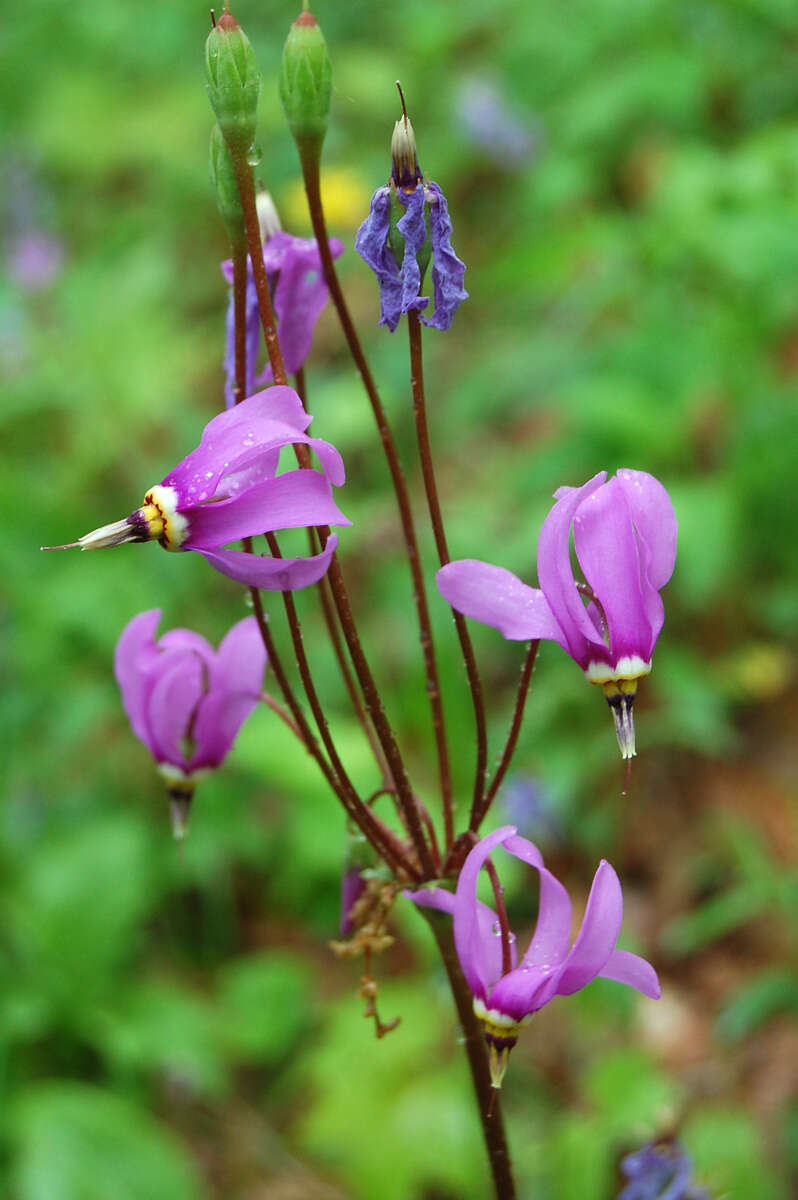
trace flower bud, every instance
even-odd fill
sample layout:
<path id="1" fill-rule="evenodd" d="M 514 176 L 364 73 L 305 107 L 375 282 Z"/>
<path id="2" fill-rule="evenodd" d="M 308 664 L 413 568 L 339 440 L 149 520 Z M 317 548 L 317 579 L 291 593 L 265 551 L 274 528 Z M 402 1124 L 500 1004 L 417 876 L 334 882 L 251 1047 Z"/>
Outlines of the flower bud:
<path id="1" fill-rule="evenodd" d="M 218 125 L 214 125 L 211 135 L 210 146 L 210 177 L 215 190 L 217 206 L 230 238 L 234 242 L 244 237 L 244 216 L 230 150 Z"/>
<path id="2" fill-rule="evenodd" d="M 305 9 L 291 27 L 284 47 L 279 88 L 281 100 L 294 138 L 299 143 L 321 143 L 326 133 L 330 106 L 331 84 L 331 66 L 325 39 L 314 16 Z"/>
<path id="3" fill-rule="evenodd" d="M 260 78 L 254 53 L 248 39 L 230 12 L 226 10 L 212 29 L 206 43 L 206 69 L 208 93 L 220 128 L 233 153 L 247 154 L 255 138 Z"/>
<path id="4" fill-rule="evenodd" d="M 415 134 L 411 122 L 404 116 L 395 123 L 391 144 L 392 170 L 391 178 L 396 186 L 411 190 L 415 188 L 422 180 L 417 157 Z"/>

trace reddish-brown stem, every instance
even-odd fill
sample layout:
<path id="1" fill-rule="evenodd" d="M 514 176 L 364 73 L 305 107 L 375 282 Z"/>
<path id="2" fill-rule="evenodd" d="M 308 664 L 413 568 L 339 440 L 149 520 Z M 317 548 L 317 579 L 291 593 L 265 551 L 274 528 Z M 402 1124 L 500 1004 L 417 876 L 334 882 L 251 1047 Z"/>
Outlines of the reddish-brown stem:
<path id="1" fill-rule="evenodd" d="M 441 697 L 424 580 L 408 492 L 392 433 L 372 375 L 365 357 L 338 280 L 329 244 L 319 184 L 318 158 L 311 152 L 304 153 L 300 145 L 300 158 L 311 220 L 319 251 L 326 283 L 348 346 L 368 396 L 390 472 L 399 511 L 405 545 L 410 566 L 427 682 L 427 690 L 435 724 L 442 787 L 444 766 L 441 756 L 441 743 L 437 735 L 438 726 L 442 727 Z M 397 779 L 397 785 L 401 794 L 401 785 Z M 391 763 L 395 780 L 396 773 Z"/>
<path id="2" fill-rule="evenodd" d="M 512 969 L 511 937 L 503 895 L 503 890 L 492 862 L 489 857 L 484 864 L 490 879 L 494 897 L 495 908 L 498 918 L 502 952 L 502 975 L 507 975 Z"/>
<path id="3" fill-rule="evenodd" d="M 347 812 L 363 831 L 366 837 L 394 868 L 402 868 L 411 878 L 419 876 L 417 870 L 409 860 L 398 840 L 359 799 L 345 774 L 339 775 L 337 766 L 334 771 L 323 756 L 285 674 L 266 620 L 258 588 L 250 587 L 250 592 L 257 621 L 270 663 L 283 695 L 292 714 L 294 724 L 307 749 L 316 760 L 330 787 L 341 801 Z M 246 371 L 246 340 L 238 335 L 245 326 L 246 281 L 246 245 L 240 240 L 233 244 L 235 379 L 235 388 L 238 400 L 244 396 Z M 252 554 L 252 539 L 243 539 L 244 550 Z M 277 365 L 273 362 L 273 371 L 277 376 Z M 303 683 L 307 686 L 308 681 L 303 674 Z M 327 722 L 321 716 L 325 731 Z M 319 714 L 314 710 L 318 724 Z M 268 283 L 266 290 L 268 300 Z"/>
<path id="4" fill-rule="evenodd" d="M 274 699 L 268 692 L 262 690 L 261 695 L 261 701 L 274 712 L 299 739 L 302 740 L 302 736 L 298 727 L 292 718 L 279 702 Z"/>
<path id="5" fill-rule="evenodd" d="M 391 831 L 359 797 L 338 754 L 313 681 L 304 645 L 301 626 L 292 593 L 286 590 L 282 595 L 301 680 L 321 738 L 340 786 L 339 792 L 348 813 L 371 843 L 395 869 L 399 868 L 412 877 L 418 878 L 418 871 L 409 861 L 402 845 Z M 282 557 L 274 534 L 268 532 L 265 536 L 273 557 Z"/>
<path id="6" fill-rule="evenodd" d="M 469 829 L 476 831 L 494 799 L 509 767 L 518 740 L 526 701 L 540 640 L 534 640 L 529 643 L 527 655 L 524 662 L 515 703 L 513 717 L 506 744 L 493 779 L 481 805 L 472 809 Z"/>
<path id="7" fill-rule="evenodd" d="M 449 562 L 450 558 L 436 483 L 428 426 L 424 382 L 421 326 L 417 311 L 412 310 L 407 314 L 410 351 L 411 377 L 417 438 L 430 519 L 441 567 Z M 473 801 L 475 806 L 480 803 L 484 792 L 487 766 L 487 734 L 484 701 L 480 676 L 466 622 L 462 614 L 453 609 L 453 616 L 462 651 L 473 704 L 476 730 L 476 764 Z M 447 849 L 451 849 L 453 838 L 447 828 Z M 451 812 L 448 825 L 452 825 Z"/>
<path id="8" fill-rule="evenodd" d="M 252 170 L 247 160 L 231 149 L 231 154 L 244 216 L 246 236 L 266 346 L 275 384 L 287 384 L 287 378 L 279 342 L 263 256 L 262 242 L 257 215 L 255 192 Z"/>
<path id="9" fill-rule="evenodd" d="M 399 750 L 388 722 L 372 675 L 360 643 L 340 566 L 334 555 L 327 573 L 340 623 L 369 714 L 385 753 L 412 840 L 426 877 L 434 877 L 432 859 L 413 802 L 413 796 Z M 286 384 L 286 376 L 279 344 L 263 258 L 252 173 L 248 163 L 230 148 L 244 215 L 247 240 L 263 330 L 275 383 Z M 297 445 L 295 449 L 301 467 L 310 466 L 309 454 L 305 445 Z M 324 542 L 329 536 L 329 528 L 319 527 L 319 536 Z M 329 247 L 326 239 L 323 245 L 329 259 Z"/>
<path id="10" fill-rule="evenodd" d="M 438 946 L 453 996 L 464 1040 L 464 1047 L 467 1055 L 490 1168 L 497 1200 L 516 1200 L 516 1192 L 504 1126 L 498 1090 L 492 1087 L 485 1041 L 482 1027 L 473 1010 L 473 998 L 462 973 L 452 938 L 451 922 L 432 910 L 419 908 L 419 912 L 427 918 Z"/>

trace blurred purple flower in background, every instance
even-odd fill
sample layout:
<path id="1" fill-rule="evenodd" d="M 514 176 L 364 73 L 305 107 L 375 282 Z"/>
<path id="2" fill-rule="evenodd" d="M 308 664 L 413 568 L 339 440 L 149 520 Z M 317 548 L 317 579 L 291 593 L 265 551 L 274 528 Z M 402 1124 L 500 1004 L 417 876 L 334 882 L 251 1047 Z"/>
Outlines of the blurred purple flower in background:
<path id="1" fill-rule="evenodd" d="M 509 823 L 517 827 L 521 834 L 545 845 L 559 842 L 562 837 L 562 827 L 556 811 L 554 797 L 542 780 L 529 774 L 519 773 L 510 777 L 500 791 L 500 800 Z"/>
<path id="2" fill-rule="evenodd" d="M 326 572 L 338 541 L 332 533 L 321 553 L 309 558 L 266 558 L 240 551 L 221 549 L 228 543 L 265 532 L 310 526 L 351 524 L 334 503 L 331 484 L 342 485 L 345 475 L 341 457 L 333 445 L 304 433 L 311 421 L 295 391 L 287 386 L 276 386 L 260 392 L 214 418 L 205 426 L 199 446 L 144 496 L 143 506 L 124 520 L 98 528 L 73 544 L 84 549 L 100 549 L 125 543 L 157 540 L 168 550 L 196 550 L 216 569 L 231 579 L 266 590 L 291 590 L 315 583 Z M 324 471 L 298 469 L 276 475 L 281 449 L 296 443 L 307 444 L 316 454 Z"/>
<path id="3" fill-rule="evenodd" d="M 691 1183 L 691 1161 L 679 1142 L 671 1141 L 648 1144 L 638 1151 L 628 1155 L 621 1161 L 621 1171 L 630 1181 L 619 1194 L 617 1200 L 711 1200 L 707 1192 Z"/>
<path id="4" fill-rule="evenodd" d="M 295 374 L 303 365 L 310 351 L 315 324 L 326 302 L 328 293 L 316 240 L 296 237 L 277 230 L 264 243 L 263 256 L 271 290 L 280 344 L 287 374 Z M 261 324 L 250 257 L 247 261 L 247 292 L 246 309 L 247 355 L 246 396 L 250 396 L 257 386 L 271 381 L 273 377 L 269 363 L 260 375 L 256 375 L 261 336 Z M 225 364 L 225 400 L 228 408 L 234 404 L 235 364 L 233 299 L 231 290 L 228 306 Z M 338 239 L 330 238 L 329 245 L 333 259 L 343 254 L 344 247 Z M 233 281 L 232 259 L 222 262 L 222 271 L 229 284 Z"/>
<path id="5" fill-rule="evenodd" d="M 457 97 L 456 117 L 466 136 L 482 150 L 495 164 L 508 170 L 517 170 L 541 150 L 543 143 L 542 127 L 534 118 L 528 117 L 524 120 L 513 112 L 497 83 L 481 76 L 470 76 L 461 82 Z"/>
<path id="6" fill-rule="evenodd" d="M 664 608 L 659 591 L 671 577 L 675 561 L 677 524 L 671 501 L 663 485 L 647 472 L 623 469 L 607 482 L 606 472 L 600 472 L 581 487 L 561 487 L 555 494 L 556 503 L 542 524 L 537 553 L 539 589 L 529 587 L 508 570 L 476 560 L 461 560 L 442 567 L 436 576 L 440 592 L 456 610 L 496 628 L 510 640 L 548 639 L 559 643 L 582 668 L 590 682 L 601 685 L 612 710 L 621 754 L 626 760 L 636 754 L 632 710 L 639 678 L 650 673 L 652 653 L 664 621 Z M 570 541 L 572 529 L 576 555 L 588 585 L 576 582 L 571 564 Z"/>
<path id="7" fill-rule="evenodd" d="M 123 630 L 115 651 L 114 667 L 124 706 L 134 732 L 151 753 L 168 784 L 175 835 L 183 836 L 193 791 L 199 779 L 222 764 L 233 745 L 240 728 L 259 701 L 267 657 L 254 616 L 246 618 L 231 628 L 216 651 L 203 637 L 188 629 L 174 629 L 155 640 L 161 609 L 138 613 Z"/>
<path id="8" fill-rule="evenodd" d="M 8 274 L 20 287 L 29 292 L 35 292 L 43 290 L 51 284 L 60 272 L 64 257 L 62 244 L 55 238 L 41 231 L 29 230 L 9 239 L 6 250 L 6 258 Z"/>
<path id="9" fill-rule="evenodd" d="M 571 902 L 563 885 L 546 868 L 535 844 L 517 835 L 515 826 L 505 826 L 486 836 L 471 850 L 460 873 L 455 894 L 439 888 L 404 893 L 418 905 L 443 910 L 453 915 L 455 947 L 463 973 L 474 998 L 474 1011 L 483 1022 L 489 1047 L 493 1087 L 500 1087 L 510 1050 L 532 1015 L 558 995 L 571 995 L 599 976 L 632 986 L 650 998 L 660 998 L 660 988 L 656 973 L 644 958 L 615 948 L 622 922 L 623 902 L 619 879 L 610 864 L 602 860 L 594 878 L 581 927 L 573 946 L 569 946 L 572 915 Z M 515 936 L 509 933 L 509 945 L 505 945 L 498 914 L 476 898 L 479 873 L 492 851 L 500 846 L 538 871 L 540 878 L 539 918 L 529 947 L 518 964 Z"/>

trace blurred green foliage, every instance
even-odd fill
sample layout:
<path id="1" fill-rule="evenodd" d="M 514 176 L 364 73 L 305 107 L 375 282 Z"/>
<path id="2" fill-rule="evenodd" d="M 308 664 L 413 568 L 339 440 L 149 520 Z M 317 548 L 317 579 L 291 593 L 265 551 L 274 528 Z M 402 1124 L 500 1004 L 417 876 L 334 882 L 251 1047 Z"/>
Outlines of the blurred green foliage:
<path id="1" fill-rule="evenodd" d="M 604 983 L 540 1016 L 507 1076 L 505 1102 L 523 1193 L 551 1200 L 606 1200 L 615 1193 L 617 1157 L 684 1114 L 683 1136 L 712 1194 L 784 1200 L 797 1123 L 749 1088 L 742 1048 L 795 1008 L 796 977 L 784 963 L 797 902 L 787 823 L 766 824 L 791 786 L 796 568 L 794 468 L 798 431 L 798 19 L 787 0 L 668 0 L 543 2 L 413 0 L 387 7 L 358 1 L 318 9 L 334 62 L 333 114 L 324 157 L 331 228 L 348 246 L 341 270 L 423 512 L 413 447 L 405 338 L 376 330 L 377 288 L 351 246 L 374 186 L 385 180 L 398 74 L 417 130 L 421 167 L 446 188 L 470 294 L 450 334 L 425 337 L 432 428 L 453 555 L 488 558 L 533 579 L 536 532 L 555 488 L 625 464 L 654 471 L 670 488 L 681 524 L 678 569 L 666 593 L 667 624 L 640 705 L 635 794 L 621 799 L 614 741 L 604 705 L 555 646 L 543 646 L 518 751 L 518 767 L 542 781 L 558 829 L 551 860 L 584 895 L 597 856 L 607 853 L 632 891 L 625 935 L 661 966 L 667 992 L 707 1019 L 696 1073 L 670 1042 L 649 1035 L 637 1000 Z M 245 611 L 241 592 L 197 560 L 148 547 L 86 558 L 38 551 L 126 513 L 189 447 L 221 402 L 225 243 L 206 175 L 211 116 L 201 80 L 205 14 L 185 0 L 159 5 L 31 2 L 5 21 L 0 100 L 4 176 L 0 343 L 6 536 L 0 540 L 0 703 L 5 791 L 0 817 L 0 1191 L 21 1200 L 241 1196 L 294 1183 L 304 1196 L 483 1197 L 485 1166 L 449 1001 L 423 928 L 399 905 L 398 924 L 409 951 L 384 958 L 381 1005 L 403 1024 L 379 1044 L 359 1016 L 358 967 L 334 961 L 324 945 L 335 934 L 344 822 L 308 760 L 267 710 L 254 714 L 224 772 L 202 784 L 183 857 L 171 846 L 161 785 L 123 716 L 109 664 L 120 628 L 143 607 L 216 640 Z M 343 557 L 365 633 L 420 792 L 434 788 L 426 703 L 395 514 L 365 402 L 330 313 L 323 315 L 307 375 L 315 433 L 339 444 L 349 467 Z M 275 94 L 280 48 L 296 6 L 237 5 L 265 76 L 260 112 L 261 173 L 292 232 L 307 232 L 294 153 Z M 345 704 L 311 594 L 299 598 L 320 689 L 333 712 L 339 751 L 364 790 L 379 780 Z M 523 161 L 503 162 L 463 124 L 475 84 L 489 83 L 530 136 Z M 481 627 L 473 630 L 491 706 L 491 754 L 499 753 L 519 666 L 519 648 Z M 432 599 L 453 746 L 471 746 L 471 715 L 448 611 Z M 48 283 L 34 286 L 15 263 L 25 237 L 55 240 L 63 257 Z M 733 955 L 736 969 L 721 993 L 705 985 L 714 953 Z M 534 915 L 520 871 L 507 889 L 520 920 Z M 473 767 L 467 751 L 454 757 L 464 811 Z M 707 792 L 720 762 L 737 768 Z"/>

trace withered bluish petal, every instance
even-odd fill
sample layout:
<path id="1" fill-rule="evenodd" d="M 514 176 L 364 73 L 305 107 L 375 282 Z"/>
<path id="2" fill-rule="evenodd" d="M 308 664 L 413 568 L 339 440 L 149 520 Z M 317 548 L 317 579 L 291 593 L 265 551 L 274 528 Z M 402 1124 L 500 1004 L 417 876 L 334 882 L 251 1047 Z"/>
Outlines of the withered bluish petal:
<path id="1" fill-rule="evenodd" d="M 429 326 L 445 331 L 450 328 L 456 309 L 469 296 L 463 285 L 465 265 L 456 254 L 451 244 L 452 224 L 449 216 L 447 202 L 439 186 L 432 181 L 426 186 L 431 198 L 428 208 L 432 253 L 432 275 L 434 310 L 431 316 L 422 316 L 422 321 Z"/>

